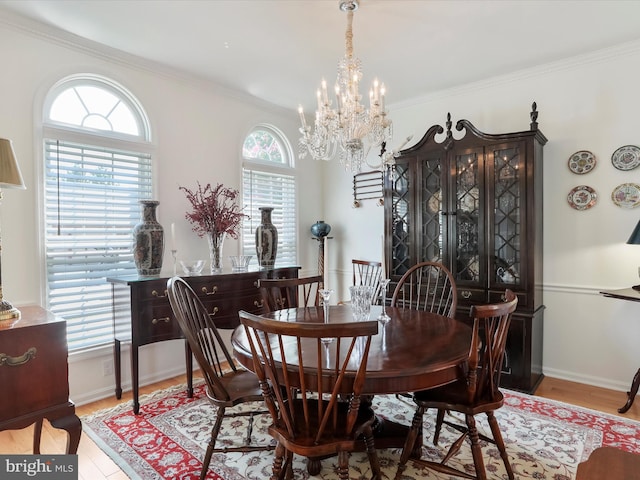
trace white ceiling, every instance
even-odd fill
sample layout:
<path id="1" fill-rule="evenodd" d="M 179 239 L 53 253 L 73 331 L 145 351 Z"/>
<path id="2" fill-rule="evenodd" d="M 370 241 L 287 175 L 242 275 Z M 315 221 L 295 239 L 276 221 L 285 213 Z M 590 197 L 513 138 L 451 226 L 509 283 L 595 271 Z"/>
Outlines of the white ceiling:
<path id="1" fill-rule="evenodd" d="M 314 107 L 316 90 L 323 76 L 331 86 L 335 80 L 336 64 L 344 53 L 347 15 L 339 10 L 337 0 L 0 0 L 0 14 L 4 9 L 13 17 L 17 14 L 121 51 L 197 76 L 286 108 L 295 109 L 301 102 L 309 112 Z M 436 91 L 547 63 L 640 39 L 640 0 L 362 0 L 354 16 L 354 54 L 362 60 L 364 77 L 362 85 L 367 86 L 377 77 L 386 84 L 388 104 L 421 97 Z"/>

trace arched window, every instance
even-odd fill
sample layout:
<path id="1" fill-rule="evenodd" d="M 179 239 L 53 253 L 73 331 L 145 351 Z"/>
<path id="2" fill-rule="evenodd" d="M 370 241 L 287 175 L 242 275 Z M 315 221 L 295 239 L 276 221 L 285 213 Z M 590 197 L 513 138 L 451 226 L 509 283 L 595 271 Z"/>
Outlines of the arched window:
<path id="1" fill-rule="evenodd" d="M 243 200 L 244 210 L 251 218 L 243 222 L 243 253 L 256 256 L 255 231 L 261 219 L 259 208 L 265 206 L 273 207 L 272 221 L 278 230 L 277 265 L 297 265 L 297 225 L 296 186 L 291 149 L 283 134 L 271 126 L 259 125 L 248 134 L 243 143 Z"/>
<path id="2" fill-rule="evenodd" d="M 67 321 L 69 351 L 113 343 L 112 311 L 112 291 L 106 277 L 136 273 L 132 250 L 132 229 L 140 220 L 140 200 L 152 198 L 151 144 L 149 123 L 143 109 L 131 94 L 118 84 L 102 77 L 84 75 L 65 78 L 53 87 L 46 97 L 43 114 L 44 182 L 44 242 L 47 276 L 46 307 Z"/>

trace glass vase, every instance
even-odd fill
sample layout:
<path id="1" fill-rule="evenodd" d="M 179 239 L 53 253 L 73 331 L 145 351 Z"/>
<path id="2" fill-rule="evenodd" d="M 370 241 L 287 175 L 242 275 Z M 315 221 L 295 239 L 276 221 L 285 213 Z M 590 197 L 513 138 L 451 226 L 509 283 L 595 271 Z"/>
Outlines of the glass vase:
<path id="1" fill-rule="evenodd" d="M 225 233 L 217 234 L 209 233 L 208 236 L 210 259 L 210 270 L 212 274 L 220 273 L 222 270 L 222 252 L 224 240 L 226 235 Z"/>

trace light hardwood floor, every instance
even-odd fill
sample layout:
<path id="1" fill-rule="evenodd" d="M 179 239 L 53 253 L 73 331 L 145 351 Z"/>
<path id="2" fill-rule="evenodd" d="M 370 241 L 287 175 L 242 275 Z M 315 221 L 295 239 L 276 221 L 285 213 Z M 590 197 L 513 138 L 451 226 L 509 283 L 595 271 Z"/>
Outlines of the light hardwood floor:
<path id="1" fill-rule="evenodd" d="M 626 393 L 545 377 L 538 389 L 536 395 L 636 420 L 640 420 L 640 398 L 625 415 L 618 414 L 617 409 L 626 403 Z M 87 436 L 83 434 L 78 448 L 79 470 L 79 480 L 124 480 L 128 478 L 107 455 L 98 448 Z M 31 454 L 32 442 L 32 426 L 21 430 L 0 432 L 0 453 L 9 454 Z M 43 431 L 41 451 L 45 453 L 61 453 L 65 450 L 66 433 L 51 428 L 46 423 Z M 131 392 L 124 392 L 121 401 L 112 397 L 76 408 L 78 416 L 86 415 L 98 410 L 111 407 L 123 402 L 131 402 Z M 186 382 L 185 376 L 178 376 L 140 389 L 141 395 Z"/>

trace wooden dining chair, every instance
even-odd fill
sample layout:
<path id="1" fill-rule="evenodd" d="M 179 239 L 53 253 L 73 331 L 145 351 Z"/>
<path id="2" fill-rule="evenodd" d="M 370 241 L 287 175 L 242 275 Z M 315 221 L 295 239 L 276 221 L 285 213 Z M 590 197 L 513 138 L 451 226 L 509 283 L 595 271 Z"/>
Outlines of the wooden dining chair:
<path id="1" fill-rule="evenodd" d="M 382 262 L 354 259 L 352 259 L 352 268 L 353 272 L 352 279 L 352 285 L 364 285 L 373 287 L 373 304 L 379 305 L 381 301 L 380 294 L 380 282 L 382 275 Z"/>
<path id="2" fill-rule="evenodd" d="M 297 278 L 273 279 L 259 279 L 259 286 L 262 293 L 264 313 L 282 309 L 312 306 L 318 306 L 320 298 L 318 291 L 323 282 L 323 277 L 318 275 L 309 277 Z"/>
<path id="3" fill-rule="evenodd" d="M 392 295 L 391 306 L 403 308 L 409 308 L 427 311 L 454 318 L 457 306 L 457 290 L 454 277 L 451 273 L 443 264 L 436 262 L 422 262 L 412 266 L 400 279 Z"/>
<path id="4" fill-rule="evenodd" d="M 504 302 L 486 305 L 475 305 L 471 307 L 470 315 L 473 319 L 473 332 L 465 374 L 456 382 L 432 389 L 415 392 L 412 397 L 417 406 L 408 436 L 404 445 L 395 479 L 399 480 L 421 432 L 424 411 L 430 408 L 438 409 L 433 443 L 437 445 L 443 422 L 463 434 L 451 446 L 441 462 L 433 462 L 420 459 L 413 460 L 417 463 L 449 475 L 482 480 L 486 480 L 486 473 L 480 445 L 481 440 L 495 444 L 498 448 L 509 479 L 514 480 L 514 475 L 508 457 L 503 439 L 494 412 L 503 406 L 503 395 L 499 389 L 499 383 L 508 332 L 512 315 L 516 308 L 518 301 L 516 296 L 512 291 L 507 289 L 504 295 Z M 466 438 L 470 441 L 476 477 L 446 464 L 460 449 Z M 476 426 L 475 416 L 482 413 L 486 414 L 493 438 L 480 434 Z M 445 411 L 462 413 L 465 417 L 466 426 L 445 419 Z"/>
<path id="5" fill-rule="evenodd" d="M 292 477 L 292 461 L 294 453 L 306 457 L 312 462 L 338 454 L 338 477 L 342 480 L 349 480 L 349 454 L 364 444 L 375 480 L 381 480 L 380 467 L 375 449 L 372 428 L 375 418 L 373 409 L 360 407 L 360 398 L 366 374 L 366 367 L 372 336 L 378 332 L 378 322 L 372 321 L 328 324 L 278 321 L 240 311 L 239 316 L 247 336 L 254 361 L 254 367 L 273 421 L 268 430 L 277 442 L 271 480 L 278 480 Z M 356 371 L 354 376 L 347 375 L 348 368 Z"/>
<path id="6" fill-rule="evenodd" d="M 256 374 L 243 369 L 238 370 L 233 360 L 208 312 L 190 286 L 181 278 L 176 276 L 167 281 L 167 293 L 172 310 L 200 368 L 206 384 L 206 392 L 208 400 L 217 409 L 199 480 L 206 477 L 213 452 L 245 452 L 274 449 L 273 445 L 251 446 L 251 434 L 254 416 L 258 414 L 267 414 L 267 410 L 256 410 L 227 413 L 227 409 L 246 402 L 261 402 L 263 398 Z M 224 417 L 250 416 L 246 437 L 242 445 L 216 448 L 215 445 Z"/>

